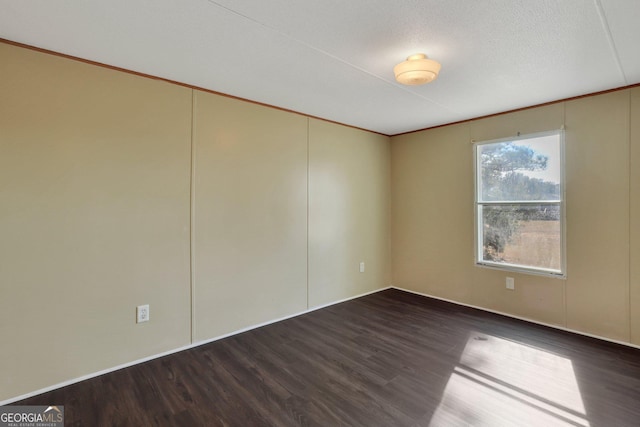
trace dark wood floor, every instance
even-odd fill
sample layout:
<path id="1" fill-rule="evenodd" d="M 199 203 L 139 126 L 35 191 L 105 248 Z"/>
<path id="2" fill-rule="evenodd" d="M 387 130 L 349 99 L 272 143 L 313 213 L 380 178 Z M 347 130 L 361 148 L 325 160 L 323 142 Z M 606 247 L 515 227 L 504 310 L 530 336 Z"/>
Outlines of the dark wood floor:
<path id="1" fill-rule="evenodd" d="M 64 404 L 67 426 L 298 426 L 528 426 L 640 426 L 640 351 L 396 290 L 387 290 L 192 349 L 108 374 L 16 403 L 34 405 Z"/>

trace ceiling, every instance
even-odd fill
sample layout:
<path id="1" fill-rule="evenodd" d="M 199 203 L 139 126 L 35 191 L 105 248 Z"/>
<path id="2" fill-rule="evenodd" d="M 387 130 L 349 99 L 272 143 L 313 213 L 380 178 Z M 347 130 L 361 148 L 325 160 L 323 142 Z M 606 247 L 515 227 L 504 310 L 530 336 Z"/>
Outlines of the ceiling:
<path id="1" fill-rule="evenodd" d="M 640 83 L 640 24 L 640 0 L 221 0 L 28 0 L 0 0 L 0 38 L 120 67 L 390 135 L 440 125 L 590 93 Z M 409 87 L 395 83 L 392 66 L 419 51 L 442 63 L 440 77 L 429 85 Z"/>

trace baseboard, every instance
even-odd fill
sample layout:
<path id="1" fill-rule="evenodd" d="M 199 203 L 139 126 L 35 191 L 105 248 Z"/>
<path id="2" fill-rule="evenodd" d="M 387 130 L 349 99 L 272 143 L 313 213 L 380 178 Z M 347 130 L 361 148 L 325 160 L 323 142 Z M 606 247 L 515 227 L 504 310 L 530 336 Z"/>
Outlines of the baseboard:
<path id="1" fill-rule="evenodd" d="M 2 401 L 0 401 L 0 406 L 6 405 L 44 393 L 109 373 L 166 356 L 201 346 L 207 344 L 235 335 L 255 329 L 275 323 L 309 313 L 324 308 L 368 295 L 392 288 L 389 286 L 383 288 L 378 289 L 311 308 L 300 312 L 240 329 L 226 334 L 209 339 L 201 341 L 153 355 L 96 372 L 88 374 L 50 386 L 31 392 Z"/>
<path id="2" fill-rule="evenodd" d="M 563 331 L 572 333 L 613 343 L 637 349 L 640 349 L 640 345 L 636 345 L 628 342 L 617 340 L 564 327 L 558 325 L 550 324 L 532 319 L 490 309 L 440 297 L 403 288 L 391 285 L 390 288 L 438 300 L 484 311 L 516 319 Z"/>
<path id="3" fill-rule="evenodd" d="M 112 372 L 152 360 L 169 355 L 195 347 L 194 345 L 187 345 L 156 354 L 130 362 L 125 363 L 114 367 L 91 373 L 69 380 L 65 381 L 31 392 L 2 401 L 0 401 L 0 406 L 2 406 L 38 395 L 86 380 L 90 379 Z"/>

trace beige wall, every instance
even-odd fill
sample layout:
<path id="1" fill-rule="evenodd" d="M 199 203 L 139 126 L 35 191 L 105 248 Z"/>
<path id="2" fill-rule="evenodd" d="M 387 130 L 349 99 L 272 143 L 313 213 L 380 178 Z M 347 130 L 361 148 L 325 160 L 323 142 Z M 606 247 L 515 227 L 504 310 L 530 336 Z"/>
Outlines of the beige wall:
<path id="1" fill-rule="evenodd" d="M 630 336 L 630 302 L 632 314 L 640 312 L 640 298 L 630 300 L 629 179 L 638 176 L 638 167 L 629 170 L 629 90 L 615 92 L 400 136 L 392 138 L 392 252 L 393 284 L 399 287 L 612 339 L 640 344 L 639 335 Z M 488 269 L 475 266 L 473 248 L 473 154 L 471 140 L 485 140 L 560 128 L 566 124 L 567 280 Z M 515 277 L 516 291 L 505 290 L 506 276 Z M 639 189 L 635 182 L 630 194 L 637 210 Z M 637 234 L 638 224 L 635 218 L 630 226 Z M 633 268 L 636 280 L 639 273 Z"/>
<path id="2" fill-rule="evenodd" d="M 0 401 L 56 384 L 300 312 L 308 308 L 389 286 L 389 138 L 286 112 L 86 64 L 0 43 L 0 284 Z M 135 324 L 135 306 L 150 303 L 151 322 Z M 367 262 L 365 273 L 357 273 L 359 260 Z"/>
<path id="3" fill-rule="evenodd" d="M 390 155 L 389 141 L 386 137 L 310 118 L 309 131 L 309 306 L 314 307 L 388 286 L 390 282 Z M 359 262 L 365 262 L 365 272 L 359 273 Z"/>
<path id="4" fill-rule="evenodd" d="M 185 88 L 0 44 L 0 265 L 0 400 L 185 345 L 190 342 L 189 237 L 190 133 L 191 91 Z M 139 325 L 135 324 L 135 306 L 150 303 L 151 322 Z"/>
<path id="5" fill-rule="evenodd" d="M 629 91 L 621 91 L 595 97 L 584 98 L 566 104 L 567 143 L 566 147 L 567 205 L 567 269 L 568 273 L 566 301 L 567 313 L 567 327 L 629 342 Z"/>
<path id="6" fill-rule="evenodd" d="M 194 338 L 196 342 L 305 310 L 307 306 L 307 118 L 236 100 L 196 91 L 194 109 L 195 174 L 194 199 Z"/>

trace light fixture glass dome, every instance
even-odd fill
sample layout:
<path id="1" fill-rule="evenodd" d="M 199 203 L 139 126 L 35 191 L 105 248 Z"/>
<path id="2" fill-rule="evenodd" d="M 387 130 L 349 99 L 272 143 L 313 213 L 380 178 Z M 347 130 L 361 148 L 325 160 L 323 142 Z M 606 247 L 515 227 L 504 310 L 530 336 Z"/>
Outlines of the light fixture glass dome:
<path id="1" fill-rule="evenodd" d="M 419 85 L 428 83 L 436 79 L 442 65 L 436 61 L 427 58 L 426 54 L 418 53 L 408 57 L 407 60 L 395 66 L 394 69 L 395 78 L 399 83 L 407 85 Z"/>

